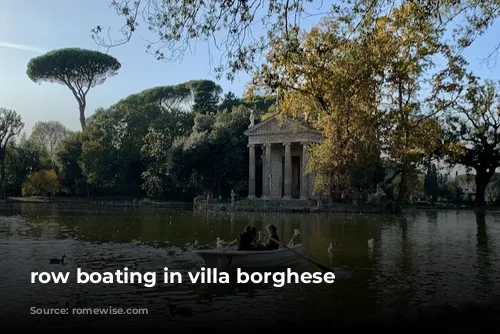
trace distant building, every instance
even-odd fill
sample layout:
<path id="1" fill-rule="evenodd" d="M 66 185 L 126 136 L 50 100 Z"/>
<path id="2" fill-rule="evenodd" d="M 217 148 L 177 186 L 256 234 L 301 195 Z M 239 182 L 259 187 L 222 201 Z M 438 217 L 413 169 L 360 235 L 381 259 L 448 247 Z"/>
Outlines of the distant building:
<path id="1" fill-rule="evenodd" d="M 251 199 L 259 197 L 265 199 L 299 199 L 306 200 L 312 197 L 314 180 L 314 174 L 305 173 L 308 155 L 308 145 L 312 143 L 320 143 L 323 139 L 322 134 L 298 121 L 285 117 L 280 117 L 276 114 L 259 123 L 255 124 L 255 116 L 252 112 L 250 118 L 251 124 L 245 134 L 248 138 L 249 156 L 249 175 L 248 198 Z"/>
<path id="2" fill-rule="evenodd" d="M 462 174 L 456 176 L 455 180 L 460 188 L 461 188 L 464 194 L 464 197 L 469 199 L 471 200 L 475 200 L 476 188 L 475 178 L 474 180 L 475 175 L 471 174 Z M 492 201 L 491 197 L 486 192 L 485 197 L 485 201 L 488 203 Z"/>
<path id="3" fill-rule="evenodd" d="M 476 190 L 476 186 L 474 178 L 474 175 L 470 175 L 464 174 L 466 175 L 458 175 L 455 179 L 459 186 L 465 194 L 475 194 Z"/>

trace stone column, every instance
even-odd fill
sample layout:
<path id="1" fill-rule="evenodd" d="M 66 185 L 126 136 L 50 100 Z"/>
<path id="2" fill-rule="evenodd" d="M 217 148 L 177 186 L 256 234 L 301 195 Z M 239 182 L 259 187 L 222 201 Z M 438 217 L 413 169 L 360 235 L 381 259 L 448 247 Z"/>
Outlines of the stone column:
<path id="1" fill-rule="evenodd" d="M 285 146 L 285 163 L 284 174 L 285 172 L 284 179 L 284 185 L 285 191 L 283 199 L 291 199 L 292 189 L 292 168 L 291 147 L 291 142 L 287 142 L 282 144 Z"/>
<path id="2" fill-rule="evenodd" d="M 249 149 L 249 173 L 248 194 L 248 199 L 252 199 L 255 198 L 255 146 L 254 144 L 250 144 L 248 145 Z"/>
<path id="3" fill-rule="evenodd" d="M 265 198 L 269 198 L 271 193 L 270 189 L 271 187 L 270 181 L 271 167 L 271 145 L 272 144 L 268 143 L 264 145 L 265 147 L 265 152 L 264 167 L 265 165 L 263 176 L 264 183 L 263 196 Z"/>
<path id="4" fill-rule="evenodd" d="M 301 193 L 300 198 L 301 200 L 305 200 L 309 199 L 309 176 L 310 175 L 306 174 L 306 169 L 308 161 L 308 143 L 302 143 L 302 161 L 300 185 L 300 191 Z"/>
<path id="5" fill-rule="evenodd" d="M 266 173 L 267 175 L 266 166 L 266 157 L 265 159 L 266 145 L 264 144 L 260 147 L 262 147 L 262 189 L 261 198 L 265 198 L 266 194 Z"/>

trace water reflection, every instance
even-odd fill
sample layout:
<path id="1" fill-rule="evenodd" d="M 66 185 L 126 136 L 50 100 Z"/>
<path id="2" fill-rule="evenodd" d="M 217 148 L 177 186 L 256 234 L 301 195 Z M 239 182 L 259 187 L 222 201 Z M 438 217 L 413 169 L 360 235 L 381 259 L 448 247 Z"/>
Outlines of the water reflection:
<path id="1" fill-rule="evenodd" d="M 488 294 L 494 289 L 495 281 L 490 278 L 490 272 L 491 264 L 489 258 L 490 252 L 488 240 L 488 236 L 486 219 L 486 215 L 483 213 L 476 213 L 477 232 L 476 236 L 477 242 L 477 248 L 476 252 L 477 256 L 477 280 L 481 280 L 483 284 L 478 289 L 477 293 L 482 294 Z"/>
<path id="2" fill-rule="evenodd" d="M 0 267 L 9 269 L 0 271 L 0 289 L 4 298 L 0 306 L 0 313 L 7 318 L 17 318 L 32 306 L 49 307 L 70 301 L 72 307 L 99 307 L 103 306 L 130 307 L 148 307 L 151 313 L 140 321 L 190 327 L 200 323 L 232 326 L 244 316 L 246 320 L 270 323 L 284 321 L 340 323 L 347 317 L 356 317 L 386 308 L 401 309 L 430 302 L 456 302 L 486 298 L 487 294 L 500 292 L 494 283 L 500 279 L 500 252 L 498 248 L 500 233 L 500 218 L 496 213 L 483 216 L 464 211 L 429 211 L 413 212 L 405 216 L 250 213 L 195 213 L 190 211 L 159 208 L 107 208 L 88 206 L 76 208 L 35 205 L 21 205 L 2 211 L 0 221 Z M 296 229 L 301 230 L 301 238 L 312 260 L 332 267 L 340 279 L 332 285 L 289 285 L 278 289 L 269 284 L 192 284 L 186 279 L 184 284 L 160 284 L 153 288 L 145 288 L 140 285 L 79 285 L 72 282 L 64 285 L 29 285 L 30 271 L 54 270 L 54 265 L 49 265 L 49 259 L 67 255 L 65 269 L 74 273 L 78 267 L 89 271 L 112 271 L 127 266 L 130 270 L 163 272 L 165 267 L 185 273 L 196 270 L 203 263 L 188 250 L 196 239 L 201 247 L 215 247 L 217 238 L 231 242 L 248 223 L 262 230 L 270 223 L 277 225 L 280 239 L 287 244 Z M 78 317 L 78 321 L 102 324 L 106 318 Z M 177 310 L 190 309 L 193 316 L 172 315 L 172 304 Z M 41 322 L 56 326 L 65 326 L 56 318 L 45 319 Z M 301 270 L 317 270 L 311 265 L 303 262 Z M 137 319 L 132 318 L 130 325 L 137 325 Z"/>

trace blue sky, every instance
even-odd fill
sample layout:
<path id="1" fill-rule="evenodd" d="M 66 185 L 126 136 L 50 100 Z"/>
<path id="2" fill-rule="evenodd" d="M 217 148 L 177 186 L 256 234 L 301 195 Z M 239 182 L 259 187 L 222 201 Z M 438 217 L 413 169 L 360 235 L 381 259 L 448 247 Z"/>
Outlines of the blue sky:
<path id="1" fill-rule="evenodd" d="M 109 6 L 110 1 L 104 0 L 0 0 L 0 86 L 0 107 L 17 110 L 25 123 L 24 131 L 29 133 L 36 121 L 58 120 L 71 130 L 80 130 L 77 103 L 68 88 L 57 84 L 46 83 L 34 84 L 26 75 L 26 66 L 31 58 L 49 50 L 67 47 L 78 47 L 90 49 L 98 49 L 92 38 L 90 30 L 98 24 L 106 28 L 110 26 L 118 30 L 124 23 Z M 111 78 L 102 85 L 92 89 L 88 95 L 87 116 L 91 115 L 97 107 L 107 107 L 130 94 L 155 86 L 171 85 L 195 79 L 210 79 L 216 81 L 208 60 L 206 46 L 199 44 L 194 54 L 187 54 L 181 61 L 173 63 L 159 62 L 145 52 L 144 42 L 138 34 L 127 44 L 114 49 L 109 52 L 121 62 L 122 68 L 117 76 Z M 491 69 L 479 61 L 489 53 L 500 38 L 494 33 L 500 26 L 499 24 L 478 40 L 466 54 L 476 73 L 485 78 L 498 79 L 498 65 Z M 232 91 L 239 95 L 243 93 L 250 76 L 242 73 L 233 83 L 223 80 L 218 82 L 226 92 Z"/>
<path id="2" fill-rule="evenodd" d="M 25 131 L 29 132 L 37 120 L 58 120 L 71 130 L 79 130 L 78 105 L 68 88 L 61 85 L 48 83 L 35 84 L 26 75 L 26 66 L 30 59 L 52 49 L 67 47 L 78 47 L 98 50 L 97 46 L 92 39 L 90 30 L 99 24 L 106 28 L 110 25 L 117 30 L 123 25 L 123 21 L 109 7 L 109 0 L 32 0 L 28 1 L 8 0 L 0 0 L 0 76 L 0 107 L 17 110 L 25 123 Z M 108 79 L 103 85 L 92 88 L 88 95 L 87 116 L 91 115 L 97 107 L 106 107 L 129 95 L 154 86 L 171 85 L 195 79 L 210 79 L 216 81 L 215 77 L 208 62 L 206 47 L 199 45 L 194 55 L 188 54 L 180 62 L 170 63 L 158 61 L 151 55 L 146 54 L 145 43 L 138 35 L 129 43 L 109 51 L 123 65 L 118 75 Z M 249 79 L 248 75 L 242 74 L 232 83 L 225 80 L 218 82 L 226 92 L 230 90 L 238 95 L 242 94 Z"/>

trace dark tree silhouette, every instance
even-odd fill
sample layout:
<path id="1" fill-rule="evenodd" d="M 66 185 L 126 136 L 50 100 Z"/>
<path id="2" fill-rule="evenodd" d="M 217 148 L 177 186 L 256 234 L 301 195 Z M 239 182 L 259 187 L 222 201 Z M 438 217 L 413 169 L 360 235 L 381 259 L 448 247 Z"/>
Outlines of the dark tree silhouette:
<path id="1" fill-rule="evenodd" d="M 5 159 L 6 149 L 9 142 L 12 137 L 18 135 L 19 135 L 25 124 L 21 121 L 21 117 L 13 110 L 6 109 L 4 108 L 0 108 L 0 178 L 1 182 L 0 193 L 0 198 L 4 199 L 5 195 L 6 180 L 5 165 Z"/>
<path id="2" fill-rule="evenodd" d="M 458 163 L 475 170 L 476 195 L 475 202 L 476 208 L 484 207 L 486 187 L 500 164 L 500 92 L 493 82 L 487 80 L 483 85 L 473 81 L 467 88 L 467 92 L 460 103 L 455 107 L 456 111 L 447 118 L 448 129 L 447 134 L 449 145 L 448 160 L 453 163 Z"/>

